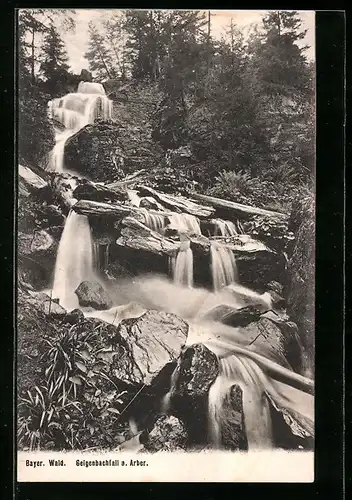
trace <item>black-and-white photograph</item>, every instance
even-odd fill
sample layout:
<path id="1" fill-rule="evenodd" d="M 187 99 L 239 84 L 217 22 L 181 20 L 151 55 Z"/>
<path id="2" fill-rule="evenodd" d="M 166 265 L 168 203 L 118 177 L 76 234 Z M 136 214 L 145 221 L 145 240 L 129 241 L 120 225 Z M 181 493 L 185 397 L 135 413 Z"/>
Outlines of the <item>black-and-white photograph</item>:
<path id="1" fill-rule="evenodd" d="M 315 11 L 40 9 L 18 9 L 17 18 L 18 197 L 17 202 L 17 446 L 21 471 L 26 477 L 44 470 L 57 481 L 71 452 L 83 463 L 70 467 L 72 476 L 85 468 L 87 474 L 98 476 L 97 465 L 119 468 L 120 480 L 130 480 L 128 474 L 153 475 L 157 456 L 193 454 L 192 468 L 186 481 L 198 476 L 197 457 L 225 453 L 227 461 L 256 453 L 314 455 L 315 149 Z M 92 464 L 94 474 L 84 461 L 103 453 L 107 464 Z M 121 456 L 131 457 L 125 470 L 121 471 Z M 177 466 L 167 473 L 176 481 Z M 299 467 L 289 470 L 299 480 Z"/>

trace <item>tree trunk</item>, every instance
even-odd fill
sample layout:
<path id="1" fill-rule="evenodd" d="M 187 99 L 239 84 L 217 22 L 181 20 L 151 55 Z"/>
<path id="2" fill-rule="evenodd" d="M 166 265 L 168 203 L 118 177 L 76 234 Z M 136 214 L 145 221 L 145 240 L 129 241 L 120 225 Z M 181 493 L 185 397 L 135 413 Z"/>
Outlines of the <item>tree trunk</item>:
<path id="1" fill-rule="evenodd" d="M 34 85 L 35 81 L 35 30 L 36 29 L 32 28 L 32 32 L 31 51 L 31 76 L 32 82 Z"/>

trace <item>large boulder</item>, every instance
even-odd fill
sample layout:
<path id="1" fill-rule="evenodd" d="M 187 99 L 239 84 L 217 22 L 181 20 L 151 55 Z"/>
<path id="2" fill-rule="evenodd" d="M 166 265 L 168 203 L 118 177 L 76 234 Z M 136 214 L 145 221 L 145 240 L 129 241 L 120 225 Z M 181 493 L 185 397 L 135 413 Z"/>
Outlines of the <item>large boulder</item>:
<path id="1" fill-rule="evenodd" d="M 230 389 L 228 394 L 224 399 L 221 414 L 221 421 L 219 441 L 225 449 L 238 450 L 247 450 L 248 446 L 245 426 L 243 406 L 243 392 L 240 386 L 235 384 Z"/>
<path id="2" fill-rule="evenodd" d="M 121 322 L 118 328 L 118 336 L 117 340 L 120 346 L 119 356 L 115 356 L 112 367 L 112 371 L 115 377 L 129 384 L 138 385 L 144 384 L 151 385 L 153 381 L 165 366 L 177 360 L 186 341 L 189 327 L 185 321 L 173 314 L 150 310 L 138 318 L 127 319 Z"/>
<path id="3" fill-rule="evenodd" d="M 67 167 L 83 174 L 93 181 L 112 181 L 122 179 L 128 173 L 143 168 L 150 169 L 154 164 L 160 155 L 157 148 L 139 128 L 128 126 L 120 121 L 98 122 L 93 125 L 88 125 L 67 141 L 65 148 L 65 162 Z"/>
<path id="4" fill-rule="evenodd" d="M 31 297 L 27 301 L 32 304 L 38 309 L 42 311 L 46 316 L 55 318 L 59 319 L 63 319 L 66 315 L 66 310 L 59 304 L 54 300 L 51 299 L 46 293 L 40 292 L 29 292 Z"/>
<path id="5" fill-rule="evenodd" d="M 144 450 L 148 452 L 169 451 L 185 451 L 187 444 L 187 432 L 184 425 L 180 420 L 173 416 L 162 415 L 157 418 L 152 429 L 148 435 L 148 439 L 144 446 Z"/>
<path id="6" fill-rule="evenodd" d="M 102 310 L 111 308 L 113 304 L 111 299 L 108 294 L 100 284 L 96 282 L 90 281 L 83 281 L 78 287 L 75 291 L 79 301 L 79 304 L 84 307 L 92 307 L 97 310 Z"/>

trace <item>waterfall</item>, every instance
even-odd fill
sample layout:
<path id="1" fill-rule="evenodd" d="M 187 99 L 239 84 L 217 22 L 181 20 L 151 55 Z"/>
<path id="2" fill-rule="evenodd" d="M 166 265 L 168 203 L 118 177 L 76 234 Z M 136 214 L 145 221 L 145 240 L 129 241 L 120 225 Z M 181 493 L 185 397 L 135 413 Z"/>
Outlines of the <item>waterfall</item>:
<path id="1" fill-rule="evenodd" d="M 213 222 L 215 226 L 214 236 L 218 236 L 229 237 L 236 236 L 239 234 L 244 234 L 244 230 L 242 225 L 240 221 L 236 221 L 236 223 L 231 221 L 219 219 L 214 219 Z"/>
<path id="2" fill-rule="evenodd" d="M 170 411 L 171 405 L 171 399 L 176 390 L 179 372 L 178 367 L 177 365 L 171 375 L 170 384 L 170 388 L 169 390 L 162 399 L 161 406 L 161 412 L 165 414 L 166 414 Z"/>
<path id="3" fill-rule="evenodd" d="M 157 214 L 150 213 L 149 211 L 145 209 L 140 209 L 144 211 L 143 212 L 145 220 L 144 222 L 146 226 L 154 231 L 159 232 L 165 227 L 165 216 Z"/>
<path id="4" fill-rule="evenodd" d="M 209 390 L 208 399 L 208 417 L 209 439 L 215 448 L 220 448 L 222 444 L 222 427 L 225 423 L 225 416 L 224 407 L 226 400 L 230 395 L 231 388 L 237 384 L 242 390 L 242 398 L 244 421 L 244 431 L 246 434 L 249 451 L 255 450 L 272 448 L 272 427 L 269 404 L 265 394 L 266 389 L 270 384 L 265 375 L 255 362 L 243 356 L 234 355 L 229 357 L 219 360 L 219 368 L 220 372 L 217 378 Z"/>
<path id="5" fill-rule="evenodd" d="M 93 265 L 93 244 L 89 222 L 86 216 L 80 215 L 71 210 L 68 215 L 59 245 L 56 261 L 52 294 L 52 298 L 58 298 L 61 305 L 66 309 L 71 310 L 78 307 L 78 299 L 74 292 L 81 282 L 85 280 L 95 280 Z"/>
<path id="6" fill-rule="evenodd" d="M 236 236 L 238 233 L 235 223 L 231 222 L 232 221 L 227 221 L 220 219 L 215 219 L 214 222 L 216 224 L 214 236 L 220 235 L 226 237 Z"/>
<path id="7" fill-rule="evenodd" d="M 193 253 L 190 247 L 190 241 L 189 240 L 181 242 L 179 250 L 177 254 L 176 258 L 174 257 L 171 263 L 173 273 L 174 283 L 181 285 L 185 285 L 189 288 L 192 288 L 193 284 Z"/>
<path id="8" fill-rule="evenodd" d="M 201 230 L 199 221 L 196 217 L 189 214 L 184 213 L 180 214 L 175 213 L 169 217 L 170 221 L 169 227 L 178 231 L 179 232 L 184 232 L 196 235 L 201 235 Z"/>
<path id="9" fill-rule="evenodd" d="M 215 292 L 226 286 L 237 281 L 237 268 L 235 258 L 231 250 L 217 243 L 213 242 L 210 247 L 211 261 L 211 266 L 213 285 Z"/>
<path id="10" fill-rule="evenodd" d="M 100 84 L 89 82 L 81 82 L 76 93 L 70 93 L 60 98 L 56 98 L 48 103 L 49 112 L 49 116 L 62 124 L 65 128 L 63 131 L 55 128 L 55 145 L 52 151 L 49 167 L 56 172 L 64 172 L 64 151 L 67 140 L 85 126 L 93 123 L 97 119 L 110 120 L 112 113 L 112 102 L 106 97 L 104 87 Z"/>

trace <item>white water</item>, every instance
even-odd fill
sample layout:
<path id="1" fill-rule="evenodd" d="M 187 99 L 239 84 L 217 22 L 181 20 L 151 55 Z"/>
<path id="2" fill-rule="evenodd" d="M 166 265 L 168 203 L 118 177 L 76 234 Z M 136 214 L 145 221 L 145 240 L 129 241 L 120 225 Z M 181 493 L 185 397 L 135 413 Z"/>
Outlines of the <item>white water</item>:
<path id="1" fill-rule="evenodd" d="M 190 247 L 190 241 L 186 240 L 181 242 L 179 250 L 176 257 L 172 259 L 172 266 L 174 282 L 177 284 L 186 286 L 189 288 L 193 288 L 193 253 Z"/>
<path id="2" fill-rule="evenodd" d="M 162 215 L 151 213 L 146 209 L 141 209 L 139 210 L 143 210 L 144 218 L 144 223 L 148 228 L 153 229 L 151 230 L 161 233 L 165 226 L 165 217 Z"/>
<path id="3" fill-rule="evenodd" d="M 59 172 L 65 171 L 64 160 L 64 151 L 67 140 L 85 126 L 93 123 L 97 119 L 101 119 L 106 120 L 111 119 L 112 111 L 112 102 L 106 97 L 104 87 L 100 84 L 89 82 L 81 82 L 76 93 L 70 93 L 60 98 L 56 98 L 49 102 L 49 115 L 60 123 L 66 128 L 63 130 L 56 129 L 55 140 L 55 145 L 52 151 L 49 165 L 49 169 Z"/>
<path id="4" fill-rule="evenodd" d="M 211 261 L 211 266 L 213 285 L 215 291 L 220 290 L 220 289 L 237 281 L 238 277 L 237 268 L 233 252 L 220 244 L 213 242 L 210 247 Z"/>
<path id="5" fill-rule="evenodd" d="M 215 219 L 214 222 L 216 224 L 215 233 L 214 235 L 216 236 L 220 235 L 226 237 L 237 236 L 238 232 L 235 223 L 231 222 L 232 221 L 227 221 L 220 219 Z"/>
<path id="6" fill-rule="evenodd" d="M 60 303 L 65 309 L 70 310 L 78 307 L 78 299 L 74 292 L 81 282 L 85 280 L 97 280 L 93 268 L 93 243 L 88 219 L 86 216 L 80 215 L 71 210 L 66 221 L 59 245 L 56 261 L 52 294 L 52 298 L 58 298 Z"/>
<path id="7" fill-rule="evenodd" d="M 189 214 L 183 213 L 179 214 L 174 212 L 169 218 L 170 222 L 168 227 L 177 231 L 181 233 L 187 233 L 195 235 L 201 235 L 201 230 L 200 226 L 199 221 L 195 216 Z"/>
<path id="8" fill-rule="evenodd" d="M 255 362 L 243 356 L 235 355 L 219 360 L 219 375 L 209 390 L 208 401 L 208 413 L 209 439 L 215 448 L 221 448 L 222 426 L 224 422 L 224 404 L 227 397 L 229 397 L 232 386 L 237 384 L 242 390 L 242 399 L 245 431 L 247 439 L 249 451 L 263 449 L 267 449 L 272 447 L 272 433 L 270 411 L 269 405 L 264 393 L 270 383 L 265 375 Z"/>

